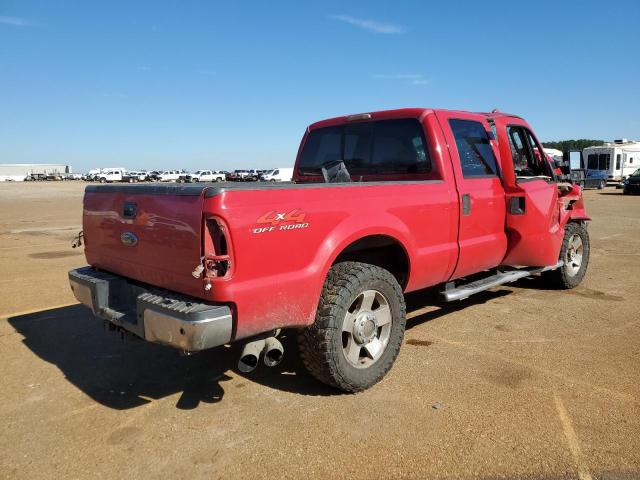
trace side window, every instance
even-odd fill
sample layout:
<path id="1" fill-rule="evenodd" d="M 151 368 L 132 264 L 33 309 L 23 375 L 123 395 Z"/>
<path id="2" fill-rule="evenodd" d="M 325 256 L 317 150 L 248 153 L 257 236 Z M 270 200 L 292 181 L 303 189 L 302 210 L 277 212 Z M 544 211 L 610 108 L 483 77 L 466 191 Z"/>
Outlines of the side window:
<path id="1" fill-rule="evenodd" d="M 273 171 L 272 174 L 272 175 L 276 176 L 274 175 L 279 175 L 279 169 L 278 171 L 277 169 Z"/>
<path id="2" fill-rule="evenodd" d="M 598 169 L 598 154 L 589 154 L 588 157 L 587 165 L 587 169 L 591 169 L 595 170 Z"/>
<path id="3" fill-rule="evenodd" d="M 621 166 L 621 154 L 617 154 L 616 157 L 616 170 L 619 170 Z"/>
<path id="4" fill-rule="evenodd" d="M 523 129 L 531 150 L 535 159 L 536 165 L 535 171 L 537 176 L 547 176 L 554 178 L 553 168 L 550 163 L 549 159 L 544 150 L 530 131 L 526 129 Z"/>
<path id="5" fill-rule="evenodd" d="M 490 138 L 482 123 L 468 120 L 453 119 L 449 122 L 455 139 L 459 157 L 464 177 L 493 176 L 497 176 L 497 162 L 490 143 Z"/>
<path id="6" fill-rule="evenodd" d="M 531 133 L 523 127 L 517 126 L 510 126 L 507 129 L 514 169 L 516 177 L 529 177 L 546 176 L 552 178 L 554 177 L 552 169 L 542 148 L 537 142 Z"/>

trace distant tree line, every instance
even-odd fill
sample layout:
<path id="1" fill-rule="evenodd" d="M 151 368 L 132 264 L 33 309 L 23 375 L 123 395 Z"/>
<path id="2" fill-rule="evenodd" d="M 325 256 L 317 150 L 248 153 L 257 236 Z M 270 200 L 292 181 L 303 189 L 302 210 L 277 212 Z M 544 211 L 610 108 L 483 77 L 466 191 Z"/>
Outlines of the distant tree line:
<path id="1" fill-rule="evenodd" d="M 567 140 L 546 142 L 542 142 L 543 147 L 556 149 L 564 152 L 572 150 L 582 150 L 587 147 L 594 146 L 600 146 L 606 143 L 602 140 L 582 139 L 578 139 L 576 140 Z"/>

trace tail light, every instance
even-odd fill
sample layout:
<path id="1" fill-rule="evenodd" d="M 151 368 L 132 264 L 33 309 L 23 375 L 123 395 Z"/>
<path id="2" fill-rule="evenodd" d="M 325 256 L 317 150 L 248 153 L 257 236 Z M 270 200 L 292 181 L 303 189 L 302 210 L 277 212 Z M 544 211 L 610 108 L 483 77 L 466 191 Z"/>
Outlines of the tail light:
<path id="1" fill-rule="evenodd" d="M 204 280 L 210 280 L 214 278 L 226 278 L 230 276 L 232 268 L 231 251 L 228 234 L 228 230 L 223 220 L 217 217 L 210 217 L 205 220 L 206 231 L 204 237 L 204 244 L 203 259 L 205 270 Z"/>

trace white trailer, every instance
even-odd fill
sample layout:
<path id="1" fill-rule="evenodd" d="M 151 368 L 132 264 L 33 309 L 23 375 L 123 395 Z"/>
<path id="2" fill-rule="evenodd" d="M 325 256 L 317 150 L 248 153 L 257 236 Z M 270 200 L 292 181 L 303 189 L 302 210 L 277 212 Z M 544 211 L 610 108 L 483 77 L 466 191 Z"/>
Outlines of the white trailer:
<path id="1" fill-rule="evenodd" d="M 586 147 L 583 151 L 583 160 L 587 169 L 594 170 L 603 170 L 607 172 L 608 180 L 620 181 L 627 177 L 640 167 L 640 142 L 632 141 L 625 139 L 622 139 L 599 146 Z"/>

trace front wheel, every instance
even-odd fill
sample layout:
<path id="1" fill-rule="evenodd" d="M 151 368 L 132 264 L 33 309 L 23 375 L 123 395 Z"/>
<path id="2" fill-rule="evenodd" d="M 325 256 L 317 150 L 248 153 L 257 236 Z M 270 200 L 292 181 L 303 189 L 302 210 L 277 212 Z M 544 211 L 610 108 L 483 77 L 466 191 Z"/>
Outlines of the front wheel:
<path id="1" fill-rule="evenodd" d="M 605 188 L 606 186 L 606 181 L 604 180 L 602 180 L 599 182 L 598 189 L 602 189 L 601 190 Z"/>
<path id="2" fill-rule="evenodd" d="M 347 392 L 355 392 L 365 390 L 380 381 L 391 368 L 397 356 L 403 340 L 406 320 L 406 309 L 402 289 L 391 273 L 377 266 L 356 262 L 344 262 L 335 265 L 330 269 L 324 284 L 314 324 L 304 329 L 299 336 L 299 348 L 303 363 L 312 376 L 326 384 Z"/>
<path id="3" fill-rule="evenodd" d="M 560 258 L 563 262 L 562 266 L 552 271 L 544 273 L 544 276 L 550 283 L 553 287 L 564 289 L 572 289 L 579 285 L 585 276 L 588 265 L 590 253 L 590 242 L 588 233 L 584 224 L 571 222 L 565 226 L 565 232 L 560 254 Z"/>

